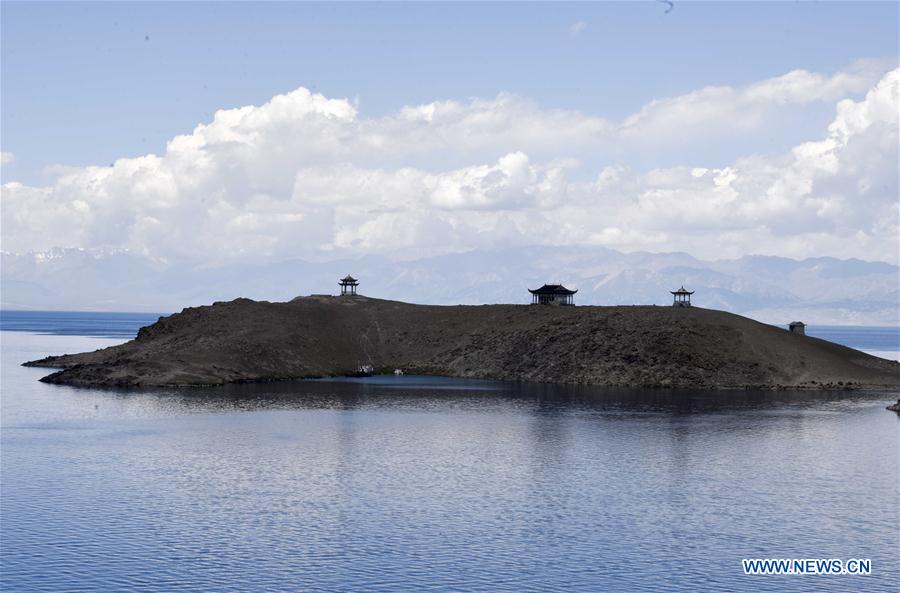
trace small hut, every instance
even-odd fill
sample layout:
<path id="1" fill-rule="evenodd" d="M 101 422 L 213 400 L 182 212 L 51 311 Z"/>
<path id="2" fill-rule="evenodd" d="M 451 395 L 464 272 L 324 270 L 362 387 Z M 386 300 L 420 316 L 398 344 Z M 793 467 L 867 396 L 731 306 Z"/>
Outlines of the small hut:
<path id="1" fill-rule="evenodd" d="M 570 290 L 559 284 L 546 284 L 537 289 L 528 289 L 532 296 L 532 304 L 557 305 L 574 305 L 574 301 L 573 297 L 577 290 Z"/>
<path id="2" fill-rule="evenodd" d="M 788 328 L 790 332 L 801 335 L 805 335 L 805 324 L 800 321 L 794 321 L 789 323 Z"/>
<path id="3" fill-rule="evenodd" d="M 357 294 L 357 287 L 360 282 L 348 274 L 347 276 L 339 281 L 339 284 L 341 288 L 341 296 L 352 296 Z"/>
<path id="4" fill-rule="evenodd" d="M 687 291 L 683 285 L 676 291 L 670 291 L 674 298 L 673 307 L 690 307 L 691 305 L 690 298 L 694 291 Z"/>

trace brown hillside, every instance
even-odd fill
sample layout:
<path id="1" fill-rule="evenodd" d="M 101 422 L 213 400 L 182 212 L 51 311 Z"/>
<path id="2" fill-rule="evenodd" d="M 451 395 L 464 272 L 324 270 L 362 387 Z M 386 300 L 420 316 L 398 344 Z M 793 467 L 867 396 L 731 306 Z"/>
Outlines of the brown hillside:
<path id="1" fill-rule="evenodd" d="M 27 365 L 64 368 L 42 380 L 75 385 L 146 386 L 204 385 L 342 374 L 353 371 L 359 364 L 372 364 L 375 368 L 463 377 L 611 385 L 699 387 L 900 387 L 900 364 L 815 338 L 798 335 L 733 314 L 707 309 L 645 306 L 573 307 L 499 305 L 471 306 L 425 306 L 360 297 L 313 297 L 282 303 L 257 302 L 245 299 L 188 309 L 141 329 L 135 341 L 89 353 L 51 357 Z"/>

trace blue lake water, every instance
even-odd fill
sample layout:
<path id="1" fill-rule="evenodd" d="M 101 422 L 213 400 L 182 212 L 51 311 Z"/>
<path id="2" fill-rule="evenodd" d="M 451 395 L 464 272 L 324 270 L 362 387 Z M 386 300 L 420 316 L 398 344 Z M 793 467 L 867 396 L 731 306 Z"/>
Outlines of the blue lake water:
<path id="1" fill-rule="evenodd" d="M 20 331 L 47 334 L 123 338 L 133 338 L 141 327 L 155 323 L 165 313 L 125 313 L 91 312 L 41 311 L 20 311 L 0 310 L 0 331 Z"/>
<path id="2" fill-rule="evenodd" d="M 103 347 L 126 339 L 90 337 L 48 322 L 39 331 L 1 331 L 0 486 L 0 589 L 13 592 L 406 591 L 896 591 L 900 576 L 900 417 L 883 409 L 898 393 L 625 390 L 412 377 L 293 382 L 186 390 L 99 390 L 47 385 L 36 381 L 48 370 L 20 367 L 24 360 Z M 744 576 L 741 558 L 871 558 L 871 576 Z M 122 318 L 103 331 L 101 320 L 77 320 L 92 335 L 127 335 Z"/>

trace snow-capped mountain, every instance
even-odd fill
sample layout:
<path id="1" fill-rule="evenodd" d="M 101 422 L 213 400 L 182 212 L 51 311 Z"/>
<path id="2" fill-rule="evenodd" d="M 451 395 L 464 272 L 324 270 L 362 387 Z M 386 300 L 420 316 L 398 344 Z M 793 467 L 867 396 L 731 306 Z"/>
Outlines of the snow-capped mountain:
<path id="1" fill-rule="evenodd" d="M 349 272 L 361 280 L 360 293 L 375 297 L 436 304 L 530 303 L 528 290 L 544 283 L 561 283 L 578 290 L 576 304 L 671 304 L 670 291 L 682 285 L 695 292 L 693 299 L 697 306 L 727 310 L 777 324 L 796 319 L 816 324 L 900 325 L 900 267 L 888 263 L 823 257 L 800 260 L 763 256 L 748 256 L 732 260 L 701 261 L 685 253 L 623 253 L 605 248 L 531 247 L 513 249 L 485 250 L 417 259 L 393 259 L 377 256 L 321 262 L 296 260 L 208 265 L 187 261 L 167 261 L 124 250 L 54 249 L 43 253 L 2 254 L 2 307 L 20 309 L 146 311 L 165 312 L 240 296 L 268 300 L 286 300 L 302 294 L 337 293 L 337 280 Z"/>

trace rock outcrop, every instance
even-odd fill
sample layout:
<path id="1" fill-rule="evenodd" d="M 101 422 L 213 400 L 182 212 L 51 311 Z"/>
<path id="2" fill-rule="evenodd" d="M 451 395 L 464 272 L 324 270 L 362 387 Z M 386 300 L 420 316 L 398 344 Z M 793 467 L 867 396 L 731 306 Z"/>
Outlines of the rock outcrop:
<path id="1" fill-rule="evenodd" d="M 62 369 L 41 380 L 74 385 L 139 386 L 194 386 L 346 374 L 363 364 L 372 364 L 374 369 L 462 377 L 625 386 L 719 388 L 823 388 L 900 387 L 900 364 L 809 336 L 801 336 L 730 313 L 705 309 L 646 306 L 568 307 L 504 305 L 464 306 L 426 306 L 361 297 L 312 296 L 281 303 L 260 302 L 243 299 L 186 309 L 141 329 L 133 341 L 94 352 L 50 357 L 25 364 Z"/>

